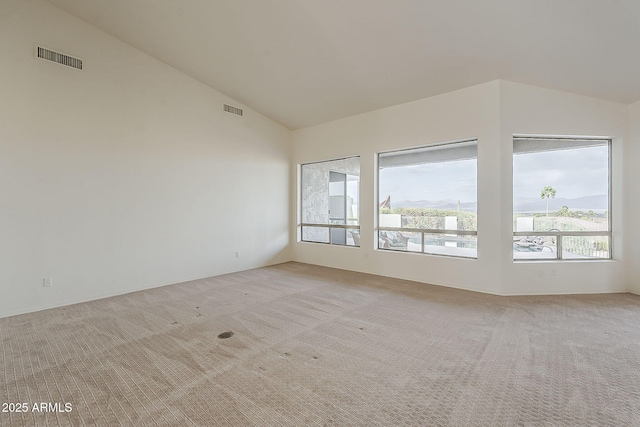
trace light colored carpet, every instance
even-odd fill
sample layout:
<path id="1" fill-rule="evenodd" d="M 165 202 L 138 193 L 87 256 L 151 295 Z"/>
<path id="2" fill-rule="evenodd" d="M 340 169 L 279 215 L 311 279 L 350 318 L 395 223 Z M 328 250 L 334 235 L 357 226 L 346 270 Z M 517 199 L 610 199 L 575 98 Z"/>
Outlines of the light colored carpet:
<path id="1" fill-rule="evenodd" d="M 54 425 L 351 426 L 403 426 L 570 425 L 617 426 L 640 425 L 640 297 L 630 294 L 534 297 L 499 297 L 296 263 L 290 263 L 206 279 L 46 311 L 0 319 L 0 402 L 28 403 L 27 413 L 0 413 L 0 425 Z M 52 412 L 32 412 L 33 403 L 60 403 Z M 229 330 L 235 335 L 225 340 L 217 336 Z M 69 402 L 72 412 L 58 412 Z"/>

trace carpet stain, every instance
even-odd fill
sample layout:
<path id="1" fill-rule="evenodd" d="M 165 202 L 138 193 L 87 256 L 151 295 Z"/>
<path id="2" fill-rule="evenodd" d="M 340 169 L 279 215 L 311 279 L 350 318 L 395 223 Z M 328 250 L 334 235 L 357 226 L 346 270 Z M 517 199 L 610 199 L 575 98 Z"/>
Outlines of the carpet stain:
<path id="1" fill-rule="evenodd" d="M 228 331 L 220 334 L 218 336 L 219 339 L 225 339 L 229 338 L 234 335 L 232 331 Z"/>

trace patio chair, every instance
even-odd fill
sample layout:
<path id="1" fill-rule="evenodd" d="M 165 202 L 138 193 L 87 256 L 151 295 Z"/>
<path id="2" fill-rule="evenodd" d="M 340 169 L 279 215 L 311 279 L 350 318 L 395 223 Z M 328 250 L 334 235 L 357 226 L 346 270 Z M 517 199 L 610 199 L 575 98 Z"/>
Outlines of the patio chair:
<path id="1" fill-rule="evenodd" d="M 380 231 L 379 236 L 381 245 L 379 246 L 384 249 L 406 250 L 409 237 L 405 237 L 401 232 L 397 231 Z"/>

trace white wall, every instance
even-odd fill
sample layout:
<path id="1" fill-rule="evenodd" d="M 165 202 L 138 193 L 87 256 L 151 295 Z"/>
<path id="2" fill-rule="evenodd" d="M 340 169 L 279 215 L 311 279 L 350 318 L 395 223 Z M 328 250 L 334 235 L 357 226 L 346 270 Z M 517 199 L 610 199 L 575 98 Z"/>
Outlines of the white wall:
<path id="1" fill-rule="evenodd" d="M 368 113 L 293 132 L 293 160 L 295 164 L 361 154 L 361 248 L 338 247 L 293 241 L 295 260 L 299 261 L 499 294 L 534 294 L 612 292 L 625 290 L 623 218 L 623 145 L 627 130 L 627 109 L 625 105 L 503 81 L 497 81 L 414 102 Z M 614 137 L 613 180 L 613 216 L 615 261 L 513 263 L 512 256 L 512 139 L 514 134 L 575 135 L 604 136 Z M 478 137 L 478 260 L 472 260 L 373 250 L 376 205 L 375 160 L 376 152 L 464 138 Z M 295 227 L 290 235 L 296 236 Z"/>
<path id="2" fill-rule="evenodd" d="M 223 95 L 40 0 L 0 0 L 0 302 L 0 317 L 167 284 L 261 266 L 289 260 L 289 200 L 290 131 L 247 108 L 242 118 L 222 112 L 222 102 L 240 106 Z M 34 43 L 84 59 L 83 72 L 33 58 Z M 53 287 L 42 288 L 43 277 L 53 277 Z"/>
<path id="3" fill-rule="evenodd" d="M 628 253 L 628 259 L 633 261 L 628 262 L 627 275 L 627 281 L 629 284 L 629 290 L 640 295 L 640 263 L 637 262 L 640 258 L 640 220 L 637 215 L 640 211 L 640 191 L 638 191 L 638 183 L 640 183 L 640 169 L 638 166 L 640 163 L 640 101 L 629 106 L 629 144 L 626 145 L 625 156 L 626 173 L 624 177 L 626 186 L 625 211 L 627 214 L 625 218 L 626 232 L 626 249 Z"/>

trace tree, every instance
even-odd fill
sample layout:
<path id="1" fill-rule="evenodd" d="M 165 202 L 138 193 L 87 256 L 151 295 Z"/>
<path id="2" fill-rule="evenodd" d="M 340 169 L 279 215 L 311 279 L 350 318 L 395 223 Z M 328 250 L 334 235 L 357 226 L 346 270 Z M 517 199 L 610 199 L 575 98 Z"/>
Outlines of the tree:
<path id="1" fill-rule="evenodd" d="M 547 199 L 546 210 L 546 215 L 548 218 L 549 206 L 549 198 L 555 198 L 556 192 L 556 190 L 549 186 L 546 186 L 542 189 L 541 194 L 541 199 Z"/>

